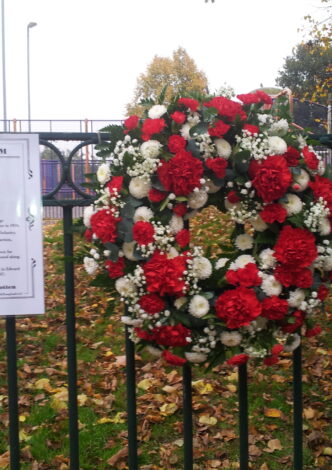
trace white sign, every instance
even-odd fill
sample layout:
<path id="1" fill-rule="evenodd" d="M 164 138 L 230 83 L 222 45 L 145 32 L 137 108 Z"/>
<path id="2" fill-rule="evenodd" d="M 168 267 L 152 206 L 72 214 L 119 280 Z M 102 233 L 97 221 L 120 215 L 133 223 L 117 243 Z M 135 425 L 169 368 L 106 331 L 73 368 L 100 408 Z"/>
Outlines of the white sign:
<path id="1" fill-rule="evenodd" d="M 41 314 L 45 313 L 44 296 L 43 257 L 42 234 L 42 217 L 39 145 L 39 136 L 35 134 L 0 134 L 0 316 Z"/>

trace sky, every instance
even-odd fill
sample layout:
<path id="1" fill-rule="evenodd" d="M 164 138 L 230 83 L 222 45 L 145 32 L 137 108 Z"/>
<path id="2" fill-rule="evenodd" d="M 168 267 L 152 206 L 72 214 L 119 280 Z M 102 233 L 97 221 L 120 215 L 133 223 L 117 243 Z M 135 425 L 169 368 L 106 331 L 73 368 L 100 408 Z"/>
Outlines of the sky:
<path id="1" fill-rule="evenodd" d="M 274 86 L 278 70 L 282 68 L 284 58 L 292 53 L 292 48 L 303 38 L 297 30 L 304 24 L 303 17 L 309 13 L 316 17 L 320 14 L 320 0 L 217 0 L 213 3 L 198 0 L 4 0 L 7 118 L 28 119 L 27 88 L 27 24 L 34 21 L 38 25 L 30 29 L 31 119 L 122 119 L 125 115 L 125 105 L 132 99 L 137 77 L 144 72 L 155 55 L 169 56 L 180 46 L 184 48 L 208 78 L 210 91 L 215 91 L 225 83 L 233 87 L 237 93 L 244 93 L 261 86 Z M 4 118 L 2 96 L 3 84 L 1 72 L 0 120 Z"/>

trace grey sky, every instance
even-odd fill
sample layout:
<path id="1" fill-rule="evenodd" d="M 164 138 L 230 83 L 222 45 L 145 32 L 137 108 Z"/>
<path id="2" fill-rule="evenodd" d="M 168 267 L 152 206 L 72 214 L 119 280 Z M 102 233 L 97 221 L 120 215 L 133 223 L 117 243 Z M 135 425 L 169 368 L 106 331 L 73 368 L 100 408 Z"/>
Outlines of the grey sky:
<path id="1" fill-rule="evenodd" d="M 218 0 L 214 3 L 197 0 L 5 0 L 7 101 L 7 118 L 27 119 L 27 88 L 26 27 L 29 22 L 35 22 L 39 24 L 30 30 L 31 112 L 32 119 L 118 119 L 123 117 L 125 104 L 132 98 L 137 76 L 144 71 L 155 55 L 169 55 L 179 46 L 184 47 L 200 69 L 206 73 L 211 91 L 218 89 L 225 81 L 239 93 L 247 92 L 260 85 L 273 86 L 278 69 L 282 67 L 283 59 L 301 39 L 298 29 L 303 23 L 303 16 L 308 13 L 319 15 L 319 0 Z M 0 114 L 2 119 L 2 92 Z"/>

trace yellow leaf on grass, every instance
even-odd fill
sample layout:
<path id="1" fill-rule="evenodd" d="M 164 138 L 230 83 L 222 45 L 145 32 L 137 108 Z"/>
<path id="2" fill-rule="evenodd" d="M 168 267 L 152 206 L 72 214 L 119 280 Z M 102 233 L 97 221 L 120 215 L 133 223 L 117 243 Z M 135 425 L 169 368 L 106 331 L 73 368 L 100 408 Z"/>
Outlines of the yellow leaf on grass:
<path id="1" fill-rule="evenodd" d="M 25 422 L 26 420 L 26 416 L 24 415 L 20 415 L 19 418 L 20 423 L 21 422 Z"/>
<path id="2" fill-rule="evenodd" d="M 322 455 L 331 456 L 332 456 L 332 447 L 325 447 L 323 450 Z"/>
<path id="3" fill-rule="evenodd" d="M 267 417 L 275 418 L 279 418 L 282 417 L 282 411 L 278 409 L 272 408 L 265 408 L 264 411 L 264 415 Z"/>
<path id="4" fill-rule="evenodd" d="M 236 385 L 232 384 L 227 384 L 226 387 L 230 392 L 234 393 L 238 390 L 237 389 Z"/>
<path id="5" fill-rule="evenodd" d="M 111 422 L 115 424 L 120 424 L 125 423 L 125 419 L 123 419 L 123 412 L 117 412 L 114 418 L 111 418 L 110 422 Z"/>
<path id="6" fill-rule="evenodd" d="M 50 384 L 50 380 L 46 378 L 44 378 L 37 380 L 35 383 L 35 387 L 36 389 L 40 389 L 45 390 L 49 392 L 53 392 L 51 391 L 53 390 Z"/>
<path id="7" fill-rule="evenodd" d="M 88 399 L 87 395 L 83 394 L 79 394 L 78 396 L 77 394 L 77 399 L 79 406 L 84 406 Z"/>
<path id="8" fill-rule="evenodd" d="M 109 418 L 104 417 L 100 419 L 97 422 L 97 424 L 103 424 L 112 422 L 113 421 Z"/>
<path id="9" fill-rule="evenodd" d="M 174 414 L 177 411 L 178 407 L 175 403 L 166 403 L 159 408 L 162 416 L 167 416 Z"/>
<path id="10" fill-rule="evenodd" d="M 206 383 L 202 380 L 199 380 L 192 382 L 193 388 L 201 395 L 205 395 L 210 393 L 213 392 L 213 388 L 211 384 L 210 383 Z"/>
<path id="11" fill-rule="evenodd" d="M 68 396 L 68 390 L 63 387 L 57 390 L 60 390 L 52 396 L 50 404 L 55 410 L 60 411 L 67 408 Z"/>
<path id="12" fill-rule="evenodd" d="M 201 415 L 199 418 L 199 423 L 205 425 L 212 426 L 216 424 L 217 423 L 217 419 L 208 415 Z"/>

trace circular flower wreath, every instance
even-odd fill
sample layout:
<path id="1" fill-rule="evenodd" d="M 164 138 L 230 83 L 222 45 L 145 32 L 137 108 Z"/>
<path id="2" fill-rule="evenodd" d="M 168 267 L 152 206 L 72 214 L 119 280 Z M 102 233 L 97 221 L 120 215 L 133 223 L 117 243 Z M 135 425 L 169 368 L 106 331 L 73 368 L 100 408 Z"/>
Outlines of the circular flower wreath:
<path id="1" fill-rule="evenodd" d="M 84 260 L 86 271 L 106 273 L 109 286 L 116 289 L 127 308 L 122 320 L 130 328 L 132 341 L 148 347 L 151 352 L 161 355 L 171 364 L 181 365 L 186 362 L 214 364 L 225 361 L 231 364 L 243 364 L 250 358 L 263 358 L 266 365 L 277 362 L 280 351 L 292 351 L 299 345 L 301 329 L 307 337 L 319 333 L 321 328 L 313 322 L 314 313 L 323 307 L 323 302 L 327 295 L 332 269 L 331 226 L 332 210 L 332 183 L 324 163 L 295 125 L 290 124 L 284 102 L 272 106 L 272 99 L 262 91 L 237 96 L 238 102 L 222 96 L 197 99 L 183 97 L 175 100 L 167 107 L 162 104 L 152 105 L 144 120 L 132 115 L 125 121 L 123 128 L 117 130 L 118 140 L 102 153 L 112 152 L 98 169 L 96 175 L 98 200 L 84 212 L 85 237 L 97 245 Z M 200 247 L 190 243 L 189 218 L 199 210 L 211 204 L 228 213 L 234 224 L 230 245 L 219 259 L 209 258 Z"/>

